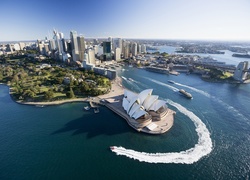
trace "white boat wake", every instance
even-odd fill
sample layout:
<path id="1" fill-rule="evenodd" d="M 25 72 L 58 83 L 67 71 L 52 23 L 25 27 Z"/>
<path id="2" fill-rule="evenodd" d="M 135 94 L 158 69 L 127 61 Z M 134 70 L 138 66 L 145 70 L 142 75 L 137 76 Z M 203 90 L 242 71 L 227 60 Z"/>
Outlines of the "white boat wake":
<path id="1" fill-rule="evenodd" d="M 112 152 L 114 152 L 118 155 L 122 155 L 133 159 L 138 160 L 141 162 L 156 163 L 172 163 L 191 164 L 198 161 L 199 160 L 203 157 L 209 154 L 212 150 L 212 141 L 210 137 L 210 134 L 206 126 L 201 120 L 200 118 L 196 116 L 193 112 L 189 111 L 184 107 L 179 104 L 174 102 L 170 100 L 166 100 L 170 105 L 174 106 L 182 113 L 186 115 L 194 122 L 196 129 L 195 129 L 198 135 L 198 143 L 192 148 L 185 151 L 178 152 L 160 153 L 152 153 L 140 152 L 130 149 L 126 149 L 122 147 L 118 147 L 114 146 L 113 145 Z"/>
<path id="2" fill-rule="evenodd" d="M 200 90 L 190 86 L 178 83 L 175 82 L 175 84 L 180 86 L 188 88 L 205 96 L 216 101 L 225 107 L 231 112 L 233 112 L 233 116 L 234 115 L 238 116 L 239 119 L 242 119 L 246 121 L 247 123 L 248 119 L 245 116 L 240 113 L 237 109 L 232 106 L 229 105 L 223 101 L 216 97 L 211 95 L 208 93 L 202 90 Z"/>
<path id="3" fill-rule="evenodd" d="M 206 92 L 195 88 L 190 86 L 178 83 L 175 82 L 175 84 L 180 86 L 188 88 L 203 95 L 209 98 L 212 96 L 210 94 Z"/>
<path id="4" fill-rule="evenodd" d="M 161 82 L 150 78 L 145 78 L 155 83 L 166 87 L 176 92 L 180 90 L 172 86 Z"/>

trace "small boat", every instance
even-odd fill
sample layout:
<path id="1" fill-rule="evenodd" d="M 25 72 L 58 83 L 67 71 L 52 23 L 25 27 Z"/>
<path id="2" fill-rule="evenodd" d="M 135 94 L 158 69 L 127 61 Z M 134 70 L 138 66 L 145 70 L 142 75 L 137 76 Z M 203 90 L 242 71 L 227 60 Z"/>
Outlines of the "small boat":
<path id="1" fill-rule="evenodd" d="M 168 80 L 168 82 L 174 84 L 175 82 L 171 80 Z"/>
<path id="2" fill-rule="evenodd" d="M 122 79 L 127 80 L 127 78 L 123 76 L 121 76 Z"/>
<path id="3" fill-rule="evenodd" d="M 86 110 L 90 110 L 90 107 L 89 106 L 85 106 L 84 109 Z"/>
<path id="4" fill-rule="evenodd" d="M 127 79 L 133 82 L 134 80 L 131 78 L 129 78 Z"/>
<path id="5" fill-rule="evenodd" d="M 44 105 L 36 105 L 36 107 L 44 107 Z"/>
<path id="6" fill-rule="evenodd" d="M 114 146 L 110 146 L 110 150 L 112 151 L 116 148 Z"/>
<path id="7" fill-rule="evenodd" d="M 98 108 L 94 108 L 94 113 L 99 113 L 99 109 Z"/>
<path id="8" fill-rule="evenodd" d="M 180 89 L 179 92 L 187 98 L 191 99 L 192 97 L 192 95 L 184 90 L 185 89 Z"/>

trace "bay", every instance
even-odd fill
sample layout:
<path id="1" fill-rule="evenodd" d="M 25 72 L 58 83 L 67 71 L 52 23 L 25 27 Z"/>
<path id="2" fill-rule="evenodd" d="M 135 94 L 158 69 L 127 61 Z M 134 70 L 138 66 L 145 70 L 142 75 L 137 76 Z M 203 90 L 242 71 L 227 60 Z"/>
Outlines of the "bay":
<path id="1" fill-rule="evenodd" d="M 250 159 L 249 155 L 250 145 L 250 115 L 249 111 L 250 101 L 250 84 L 238 85 L 203 82 L 199 76 L 182 74 L 178 76 L 171 76 L 150 72 L 140 69 L 126 67 L 124 71 L 119 71 L 119 75 L 132 79 L 135 81 L 123 80 L 123 86 L 137 92 L 147 88 L 153 88 L 153 94 L 159 95 L 159 99 L 170 100 L 181 105 L 201 119 L 209 131 L 213 146 L 212 152 L 193 164 L 152 164 L 130 159 L 124 156 L 118 156 L 109 150 L 109 146 L 115 145 L 138 151 L 154 153 L 159 152 L 177 152 L 184 151 L 193 147 L 197 144 L 198 136 L 193 123 L 189 118 L 172 105 L 168 104 L 169 107 L 177 112 L 174 125 L 169 132 L 161 135 L 154 136 L 136 132 L 120 117 L 104 107 L 100 107 L 100 113 L 96 114 L 92 111 L 84 111 L 83 107 L 87 104 L 81 103 L 72 103 L 56 106 L 38 107 L 21 105 L 13 102 L 9 95 L 8 86 L 0 85 L 0 179 L 247 179 L 250 174 Z M 193 95 L 193 99 L 189 100 L 175 92 L 172 87 L 185 89 Z M 177 84 L 169 84 L 167 80 L 173 80 Z"/>

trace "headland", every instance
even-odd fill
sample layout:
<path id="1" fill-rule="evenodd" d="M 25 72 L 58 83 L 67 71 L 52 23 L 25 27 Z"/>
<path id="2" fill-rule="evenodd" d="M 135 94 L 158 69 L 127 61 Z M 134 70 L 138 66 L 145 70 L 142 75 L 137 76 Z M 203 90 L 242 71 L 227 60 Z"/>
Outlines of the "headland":
<path id="1" fill-rule="evenodd" d="M 97 97 L 100 99 L 100 103 L 104 105 L 111 110 L 126 120 L 129 125 L 133 128 L 139 132 L 142 132 L 152 134 L 161 134 L 167 132 L 173 125 L 174 120 L 174 116 L 176 112 L 168 108 L 167 108 L 165 112 L 166 112 L 161 120 L 152 120 L 152 122 L 151 123 L 147 123 L 147 125 L 142 123 L 140 124 L 144 124 L 142 126 L 138 126 L 138 120 L 135 119 L 129 116 L 127 112 L 124 109 L 122 104 L 124 95 L 124 89 L 121 84 L 121 80 L 120 78 L 116 78 L 116 80 L 112 82 L 112 87 L 111 91 L 107 94 L 99 96 Z M 149 125 L 151 124 L 152 126 Z"/>
<path id="2" fill-rule="evenodd" d="M 111 90 L 106 94 L 94 97 L 82 98 L 77 98 L 64 100 L 48 102 L 30 102 L 16 101 L 17 103 L 27 105 L 32 105 L 40 107 L 54 105 L 58 105 L 66 103 L 79 102 L 87 102 L 94 108 L 92 105 L 95 104 L 99 105 L 103 105 L 114 112 L 121 117 L 126 120 L 127 123 L 138 132 L 142 132 L 150 134 L 161 134 L 167 132 L 173 125 L 174 120 L 174 116 L 176 112 L 168 108 L 167 109 L 166 113 L 162 119 L 163 120 L 157 121 L 152 121 L 152 124 L 154 124 L 153 128 L 149 129 L 150 126 L 145 126 L 139 127 L 134 124 L 136 124 L 136 120 L 130 117 L 123 108 L 122 103 L 124 95 L 124 89 L 122 85 L 121 84 L 121 80 L 119 77 L 112 81 Z"/>

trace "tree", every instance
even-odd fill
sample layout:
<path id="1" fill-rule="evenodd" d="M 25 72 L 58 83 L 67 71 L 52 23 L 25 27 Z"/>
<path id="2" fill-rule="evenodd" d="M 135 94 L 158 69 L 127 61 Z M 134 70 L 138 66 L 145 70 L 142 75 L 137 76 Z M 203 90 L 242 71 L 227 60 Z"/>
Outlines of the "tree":
<path id="1" fill-rule="evenodd" d="M 12 81 L 13 79 L 13 82 L 17 83 L 19 80 L 19 78 L 17 74 L 14 75 Z"/>
<path id="2" fill-rule="evenodd" d="M 54 96 L 54 94 L 52 90 L 51 89 L 46 92 L 45 93 L 44 97 L 45 97 L 46 100 L 51 100 Z"/>
<path id="3" fill-rule="evenodd" d="M 29 98 L 33 99 L 34 99 L 34 98 L 36 95 L 32 90 L 28 89 L 24 91 L 23 96 L 25 99 L 26 100 L 31 99 Z"/>
<path id="4" fill-rule="evenodd" d="M 4 74 L 0 73 L 0 81 L 4 80 L 3 79 L 3 75 Z"/>
<path id="5" fill-rule="evenodd" d="M 71 87 L 70 89 L 66 94 L 67 97 L 70 98 L 75 98 L 75 95 Z"/>

